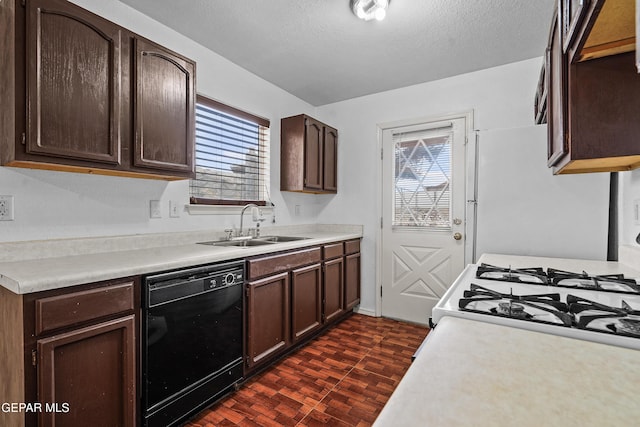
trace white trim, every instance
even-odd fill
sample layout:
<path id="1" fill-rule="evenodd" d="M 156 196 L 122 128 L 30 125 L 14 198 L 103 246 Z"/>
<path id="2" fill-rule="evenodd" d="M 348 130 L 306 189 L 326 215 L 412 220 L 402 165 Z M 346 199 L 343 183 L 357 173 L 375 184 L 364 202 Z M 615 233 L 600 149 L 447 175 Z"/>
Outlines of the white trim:
<path id="1" fill-rule="evenodd" d="M 461 118 L 465 120 L 465 151 L 465 174 L 465 217 L 465 265 L 474 261 L 471 256 L 475 243 L 475 207 L 470 216 L 468 200 L 475 200 L 475 183 L 476 179 L 475 170 L 476 155 L 474 125 L 474 109 L 455 113 L 449 113 L 439 116 L 421 117 L 377 124 L 377 151 L 382 153 L 383 145 L 382 137 L 384 130 L 415 125 L 422 123 L 439 122 Z M 378 225 L 376 235 L 376 269 L 375 274 L 376 298 L 375 317 L 381 317 L 382 261 L 382 227 Z M 383 181 L 382 173 L 383 159 L 381 155 L 375 171 L 377 175 L 380 189 L 377 193 L 375 203 L 379 218 L 382 218 L 382 197 Z M 472 164 L 474 170 L 469 170 Z"/>
<path id="2" fill-rule="evenodd" d="M 190 215 L 235 215 L 240 214 L 244 206 L 236 205 L 216 205 L 194 204 L 188 204 L 184 206 L 186 210 Z M 259 209 L 265 214 L 271 215 L 275 207 L 271 206 L 260 206 Z"/>
<path id="3" fill-rule="evenodd" d="M 359 306 L 356 308 L 354 308 L 354 313 L 365 315 L 372 317 L 379 317 L 381 316 L 377 315 L 375 311 L 367 309 L 362 308 Z"/>

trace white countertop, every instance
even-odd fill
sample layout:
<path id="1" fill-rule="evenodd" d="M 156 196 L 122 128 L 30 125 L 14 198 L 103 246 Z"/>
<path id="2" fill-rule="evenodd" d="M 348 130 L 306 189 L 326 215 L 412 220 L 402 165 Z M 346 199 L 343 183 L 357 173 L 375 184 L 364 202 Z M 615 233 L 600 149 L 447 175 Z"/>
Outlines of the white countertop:
<path id="1" fill-rule="evenodd" d="M 517 426 L 521 427 L 558 426 L 621 426 L 636 425 L 640 417 L 640 372 L 639 353 L 634 350 L 447 316 L 442 319 L 435 330 L 429 334 L 423 348 L 375 422 L 373 427 L 398 426 L 452 427 L 459 426 Z"/>
<path id="2" fill-rule="evenodd" d="M 106 280 L 151 273 L 227 260 L 238 259 L 256 255 L 287 250 L 362 237 L 362 227 L 324 226 L 304 228 L 298 227 L 288 233 L 279 231 L 280 235 L 292 235 L 306 237 L 308 239 L 253 247 L 224 247 L 196 244 L 195 242 L 208 241 L 217 239 L 200 235 L 193 242 L 185 243 L 179 237 L 173 236 L 180 244 L 130 249 L 123 248 L 137 247 L 135 236 L 117 240 L 105 238 L 104 243 L 110 245 L 107 252 L 93 251 L 95 245 L 101 245 L 102 239 L 92 239 L 87 243 L 86 239 L 70 240 L 55 244 L 49 241 L 0 245 L 0 250 L 12 251 L 10 260 L 0 262 L 0 285 L 18 294 L 23 294 Z M 64 255 L 27 259 L 34 248 L 50 246 L 47 251 L 61 250 Z M 83 247 L 84 253 L 77 254 L 71 250 L 75 247 Z M 19 251 L 25 251 L 22 258 Z M 64 254 L 64 248 L 70 249 Z"/>

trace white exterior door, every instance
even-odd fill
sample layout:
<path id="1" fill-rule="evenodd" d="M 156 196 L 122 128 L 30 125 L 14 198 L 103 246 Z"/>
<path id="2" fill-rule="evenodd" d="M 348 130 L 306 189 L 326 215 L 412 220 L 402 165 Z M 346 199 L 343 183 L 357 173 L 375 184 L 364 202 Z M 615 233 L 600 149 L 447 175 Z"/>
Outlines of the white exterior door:
<path id="1" fill-rule="evenodd" d="M 466 128 L 465 117 L 450 120 L 386 129 L 382 132 L 383 161 L 382 170 L 382 223 L 381 274 L 382 279 L 381 306 L 382 316 L 423 324 L 427 324 L 433 307 L 463 269 L 465 264 L 465 148 Z"/>

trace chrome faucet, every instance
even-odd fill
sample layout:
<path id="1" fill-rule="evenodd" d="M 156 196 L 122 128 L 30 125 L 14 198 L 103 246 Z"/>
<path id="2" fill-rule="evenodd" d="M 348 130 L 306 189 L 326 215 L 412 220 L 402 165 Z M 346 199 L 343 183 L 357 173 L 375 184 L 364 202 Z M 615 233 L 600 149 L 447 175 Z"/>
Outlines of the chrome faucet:
<path id="1" fill-rule="evenodd" d="M 251 207 L 255 207 L 258 208 L 257 204 L 249 203 L 242 208 L 240 218 L 240 226 L 238 234 L 238 237 L 243 237 L 243 220 L 244 214 L 247 208 Z"/>

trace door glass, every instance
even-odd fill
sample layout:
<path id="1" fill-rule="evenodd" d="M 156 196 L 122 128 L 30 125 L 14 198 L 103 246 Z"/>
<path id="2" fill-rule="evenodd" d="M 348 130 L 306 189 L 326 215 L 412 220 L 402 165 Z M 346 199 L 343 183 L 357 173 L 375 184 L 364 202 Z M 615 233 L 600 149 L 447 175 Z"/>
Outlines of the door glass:
<path id="1" fill-rule="evenodd" d="M 394 169 L 393 227 L 416 227 L 434 229 L 445 231 L 451 229 L 451 167 L 452 157 L 451 144 L 453 132 L 450 128 L 404 133 L 393 133 L 395 163 Z"/>

